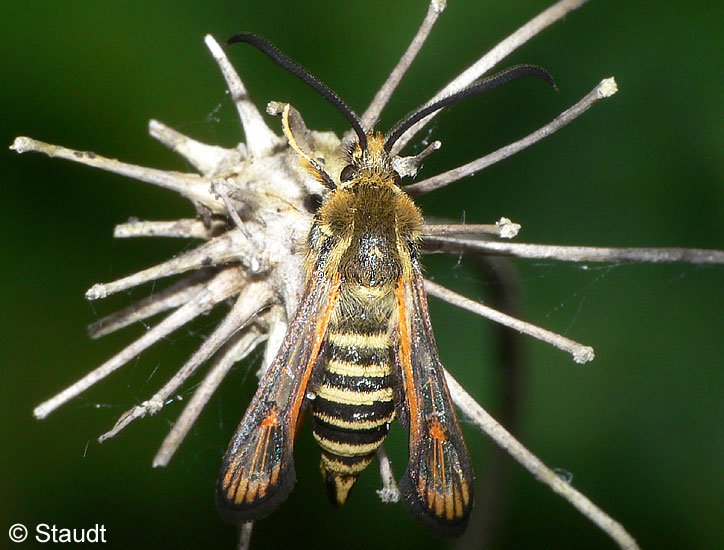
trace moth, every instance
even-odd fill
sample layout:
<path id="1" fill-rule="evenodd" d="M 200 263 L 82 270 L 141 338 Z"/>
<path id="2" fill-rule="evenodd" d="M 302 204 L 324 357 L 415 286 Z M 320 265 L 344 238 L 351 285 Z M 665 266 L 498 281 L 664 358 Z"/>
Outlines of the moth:
<path id="1" fill-rule="evenodd" d="M 446 384 L 434 337 L 423 284 L 420 250 L 423 220 L 421 212 L 401 186 L 401 177 L 393 167 L 392 147 L 408 128 L 431 113 L 464 98 L 489 90 L 523 76 L 537 76 L 556 87 L 548 71 L 533 65 L 520 65 L 478 80 L 465 89 L 408 114 L 386 134 L 364 129 L 359 118 L 334 91 L 266 40 L 249 32 L 232 36 L 226 43 L 248 42 L 309 85 L 339 110 L 353 128 L 357 140 L 346 147 L 346 166 L 336 178 L 297 144 L 289 125 L 289 105 L 282 116 L 284 132 L 307 172 L 327 189 L 306 241 L 306 286 L 279 353 L 260 380 L 259 387 L 225 453 L 217 488 L 217 508 L 224 519 L 237 523 L 252 521 L 268 515 L 287 497 L 295 481 L 293 443 L 304 410 L 310 409 L 313 434 L 321 449 L 321 470 L 331 501 L 339 507 L 344 504 L 353 485 L 384 440 L 394 418 L 409 430 L 409 462 L 399 484 L 403 503 L 420 523 L 440 536 L 459 536 L 467 525 L 473 501 L 473 469 Z"/>

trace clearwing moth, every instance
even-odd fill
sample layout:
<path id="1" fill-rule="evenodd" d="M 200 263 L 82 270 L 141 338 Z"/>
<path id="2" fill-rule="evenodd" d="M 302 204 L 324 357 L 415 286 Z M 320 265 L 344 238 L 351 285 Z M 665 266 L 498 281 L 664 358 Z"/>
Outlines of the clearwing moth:
<path id="1" fill-rule="evenodd" d="M 303 295 L 277 357 L 263 375 L 257 391 L 225 453 L 217 488 L 217 508 L 224 519 L 238 524 L 267 516 L 287 497 L 295 481 L 293 447 L 301 412 L 310 408 L 313 434 L 321 449 L 321 470 L 332 502 L 341 507 L 362 470 L 371 462 L 395 417 L 409 430 L 409 461 L 399 485 L 404 504 L 422 525 L 441 536 L 458 536 L 465 530 L 473 501 L 473 471 L 445 380 L 433 333 L 423 283 L 419 249 L 423 222 L 422 214 L 401 186 L 401 177 L 393 168 L 392 146 L 413 124 L 443 107 L 524 76 L 536 76 L 556 87 L 548 71 L 533 65 L 519 65 L 478 80 L 465 89 L 408 114 L 385 135 L 363 127 L 359 118 L 336 93 L 261 36 L 240 32 L 226 43 L 248 42 L 317 91 L 340 111 L 356 133 L 356 141 L 346 148 L 347 165 L 336 179 L 296 143 L 289 124 L 289 105 L 282 114 L 285 135 L 308 173 L 326 187 L 327 193 L 317 211 L 306 244 L 306 280 Z"/>

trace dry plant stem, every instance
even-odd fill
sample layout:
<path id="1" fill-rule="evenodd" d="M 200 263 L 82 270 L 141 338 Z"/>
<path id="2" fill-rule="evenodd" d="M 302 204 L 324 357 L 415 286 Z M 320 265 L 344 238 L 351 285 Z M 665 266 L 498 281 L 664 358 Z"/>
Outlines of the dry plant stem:
<path id="1" fill-rule="evenodd" d="M 256 255 L 249 254 L 248 239 L 240 233 L 238 229 L 234 229 L 207 242 L 192 250 L 165 262 L 123 278 L 109 283 L 99 283 L 94 285 L 86 292 L 85 297 L 90 300 L 94 300 L 104 298 L 111 294 L 131 288 L 157 279 L 171 276 L 195 269 L 201 269 L 212 264 L 220 264 L 230 262 L 240 262 L 245 265 L 249 265 Z"/>
<path id="2" fill-rule="evenodd" d="M 272 149 L 281 141 L 265 123 L 261 114 L 249 97 L 248 93 L 240 77 L 219 45 L 211 35 L 207 35 L 204 41 L 220 68 L 225 79 L 232 98 L 236 106 L 243 127 L 250 156 L 255 157 L 262 157 L 270 154 Z"/>
<path id="3" fill-rule="evenodd" d="M 41 419 L 66 402 L 75 397 L 125 364 L 156 342 L 211 308 L 216 304 L 239 292 L 240 288 L 244 281 L 238 268 L 228 268 L 220 273 L 203 289 L 187 303 L 168 316 L 160 323 L 108 361 L 63 391 L 34 409 L 34 415 Z"/>
<path id="4" fill-rule="evenodd" d="M 603 80 L 590 92 L 574 105 L 562 113 L 551 122 L 518 141 L 501 148 L 494 152 L 466 164 L 420 182 L 406 186 L 404 190 L 414 196 L 420 195 L 445 186 L 460 179 L 473 174 L 514 154 L 530 146 L 534 143 L 550 135 L 571 122 L 586 111 L 598 100 L 609 97 L 618 91 L 614 78 L 608 78 Z"/>
<path id="5" fill-rule="evenodd" d="M 195 219 L 182 219 L 173 221 L 136 221 L 115 225 L 113 237 L 117 238 L 150 237 L 193 238 L 207 240 L 211 238 L 213 234 L 213 227 L 207 227 L 203 221 Z"/>
<path id="6" fill-rule="evenodd" d="M 468 234 L 489 234 L 509 238 L 515 237 L 520 229 L 520 225 L 512 222 L 506 218 L 502 218 L 501 221 L 495 224 L 427 224 L 423 226 L 423 237 L 427 238 L 437 236 Z"/>
<path id="7" fill-rule="evenodd" d="M 195 391 L 179 418 L 163 442 L 153 461 L 153 467 L 166 466 L 184 439 L 211 397 L 235 363 L 244 359 L 260 344 L 266 339 L 266 335 L 253 325 L 235 337 L 237 341 L 231 341 L 224 352 L 214 363 L 202 382 Z"/>
<path id="8" fill-rule="evenodd" d="M 500 232 L 500 227 L 493 224 L 427 224 L 423 226 L 423 236 L 426 237 L 441 235 L 452 235 L 468 233 L 476 233 L 498 235 Z"/>
<path id="9" fill-rule="evenodd" d="M 89 325 L 88 329 L 90 337 L 95 339 L 130 325 L 135 322 L 141 321 L 169 309 L 177 308 L 188 302 L 207 285 L 212 273 L 205 271 L 198 271 L 166 288 L 151 295 L 121 310 L 107 316 Z"/>
<path id="10" fill-rule="evenodd" d="M 378 121 L 380 114 L 388 102 L 394 91 L 424 44 L 432 29 L 437 19 L 446 7 L 446 0 L 431 0 L 427 13 L 417 33 L 396 66 L 375 96 L 361 118 L 363 128 L 367 130 L 372 129 Z"/>
<path id="11" fill-rule="evenodd" d="M 427 236 L 426 241 L 428 248 L 441 249 L 448 251 L 477 251 L 493 255 L 507 256 L 532 259 L 546 259 L 577 262 L 627 262 L 650 263 L 670 263 L 679 262 L 695 264 L 724 264 L 724 251 L 711 249 L 673 248 L 622 248 L 545 245 L 522 243 L 507 243 L 440 236 Z"/>
<path id="12" fill-rule="evenodd" d="M 214 198 L 208 191 L 208 181 L 196 174 L 184 173 L 153 169 L 134 165 L 103 157 L 92 152 L 84 152 L 46 143 L 26 137 L 17 137 L 11 148 L 19 153 L 32 152 L 40 152 L 54 158 L 62 158 L 125 176 L 174 191 L 194 202 L 202 205 L 215 213 L 225 213 L 225 208 L 222 202 Z"/>
<path id="13" fill-rule="evenodd" d="M 438 92 L 425 104 L 427 105 L 458 91 L 468 86 L 475 80 L 485 74 L 500 61 L 534 36 L 552 24 L 560 20 L 568 13 L 584 4 L 588 0 L 561 0 L 535 17 L 501 42 Z M 435 116 L 441 111 L 437 111 L 412 126 L 397 142 L 393 148 L 392 153 L 396 154 Z"/>
<path id="14" fill-rule="evenodd" d="M 123 414 L 111 430 L 99 437 L 100 443 L 116 435 L 133 421 L 144 416 L 157 413 L 164 405 L 169 397 L 208 359 L 240 329 L 244 326 L 262 309 L 268 306 L 273 298 L 273 294 L 267 283 L 259 281 L 247 284 L 240 292 L 233 307 L 214 331 L 175 375 L 155 394 L 148 400 L 134 407 Z"/>
<path id="15" fill-rule="evenodd" d="M 208 177 L 212 177 L 241 162 L 245 156 L 245 146 L 236 150 L 235 154 L 230 150 L 221 147 L 204 144 L 186 136 L 156 120 L 150 120 L 149 125 L 149 134 L 173 151 L 181 155 L 203 174 Z"/>
<path id="16" fill-rule="evenodd" d="M 525 334 L 532 336 L 572 355 L 575 362 L 581 364 L 591 361 L 595 357 L 593 348 L 586 346 L 547 330 L 514 318 L 456 293 L 428 280 L 424 280 L 425 288 L 428 293 L 452 304 L 494 321 Z"/>
<path id="17" fill-rule="evenodd" d="M 251 541 L 253 526 L 253 522 L 246 522 L 240 526 L 239 531 L 239 541 L 238 550 L 249 550 Z"/>
<path id="18" fill-rule="evenodd" d="M 394 473 L 392 470 L 390 461 L 384 449 L 384 446 L 380 446 L 376 451 L 376 455 L 378 462 L 380 475 L 383 486 L 377 493 L 383 503 L 395 503 L 399 501 L 400 497 L 400 493 L 396 483 Z"/>
<path id="19" fill-rule="evenodd" d="M 552 490 L 560 495 L 605 532 L 622 548 L 628 550 L 635 550 L 639 548 L 635 541 L 620 524 L 596 506 L 586 497 L 575 489 L 544 464 L 518 441 L 477 403 L 449 373 L 445 371 L 446 380 L 453 400 L 466 417 L 487 434 L 500 446 L 505 449 L 508 453 L 539 480 L 548 485 Z"/>

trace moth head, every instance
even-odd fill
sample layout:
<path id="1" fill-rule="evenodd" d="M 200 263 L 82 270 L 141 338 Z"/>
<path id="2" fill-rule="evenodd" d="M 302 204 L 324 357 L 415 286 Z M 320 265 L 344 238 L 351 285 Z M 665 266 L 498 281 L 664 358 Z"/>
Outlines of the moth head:
<path id="1" fill-rule="evenodd" d="M 379 132 L 371 132 L 367 134 L 366 149 L 358 142 L 353 143 L 347 147 L 346 153 L 348 164 L 342 169 L 339 179 L 342 187 L 353 190 L 360 181 L 381 185 L 385 184 L 399 186 L 401 179 L 398 173 L 393 169 L 391 156 L 384 146 L 384 136 Z"/>

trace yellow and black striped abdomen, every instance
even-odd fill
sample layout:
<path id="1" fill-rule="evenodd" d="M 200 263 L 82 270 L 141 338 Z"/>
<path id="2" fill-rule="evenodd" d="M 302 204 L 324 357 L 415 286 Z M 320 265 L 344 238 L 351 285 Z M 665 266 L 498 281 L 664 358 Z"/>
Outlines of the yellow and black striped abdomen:
<path id="1" fill-rule="evenodd" d="M 372 461 L 375 452 L 387 435 L 389 423 L 394 419 L 393 389 L 391 385 L 390 340 L 386 324 L 377 331 L 370 331 L 369 323 L 362 327 L 366 332 L 354 332 L 348 323 L 331 323 L 328 333 L 326 354 L 328 362 L 319 382 L 312 406 L 312 427 L 314 436 L 322 450 L 321 469 L 332 501 L 340 506 L 344 503 L 351 488 L 362 470 Z"/>

